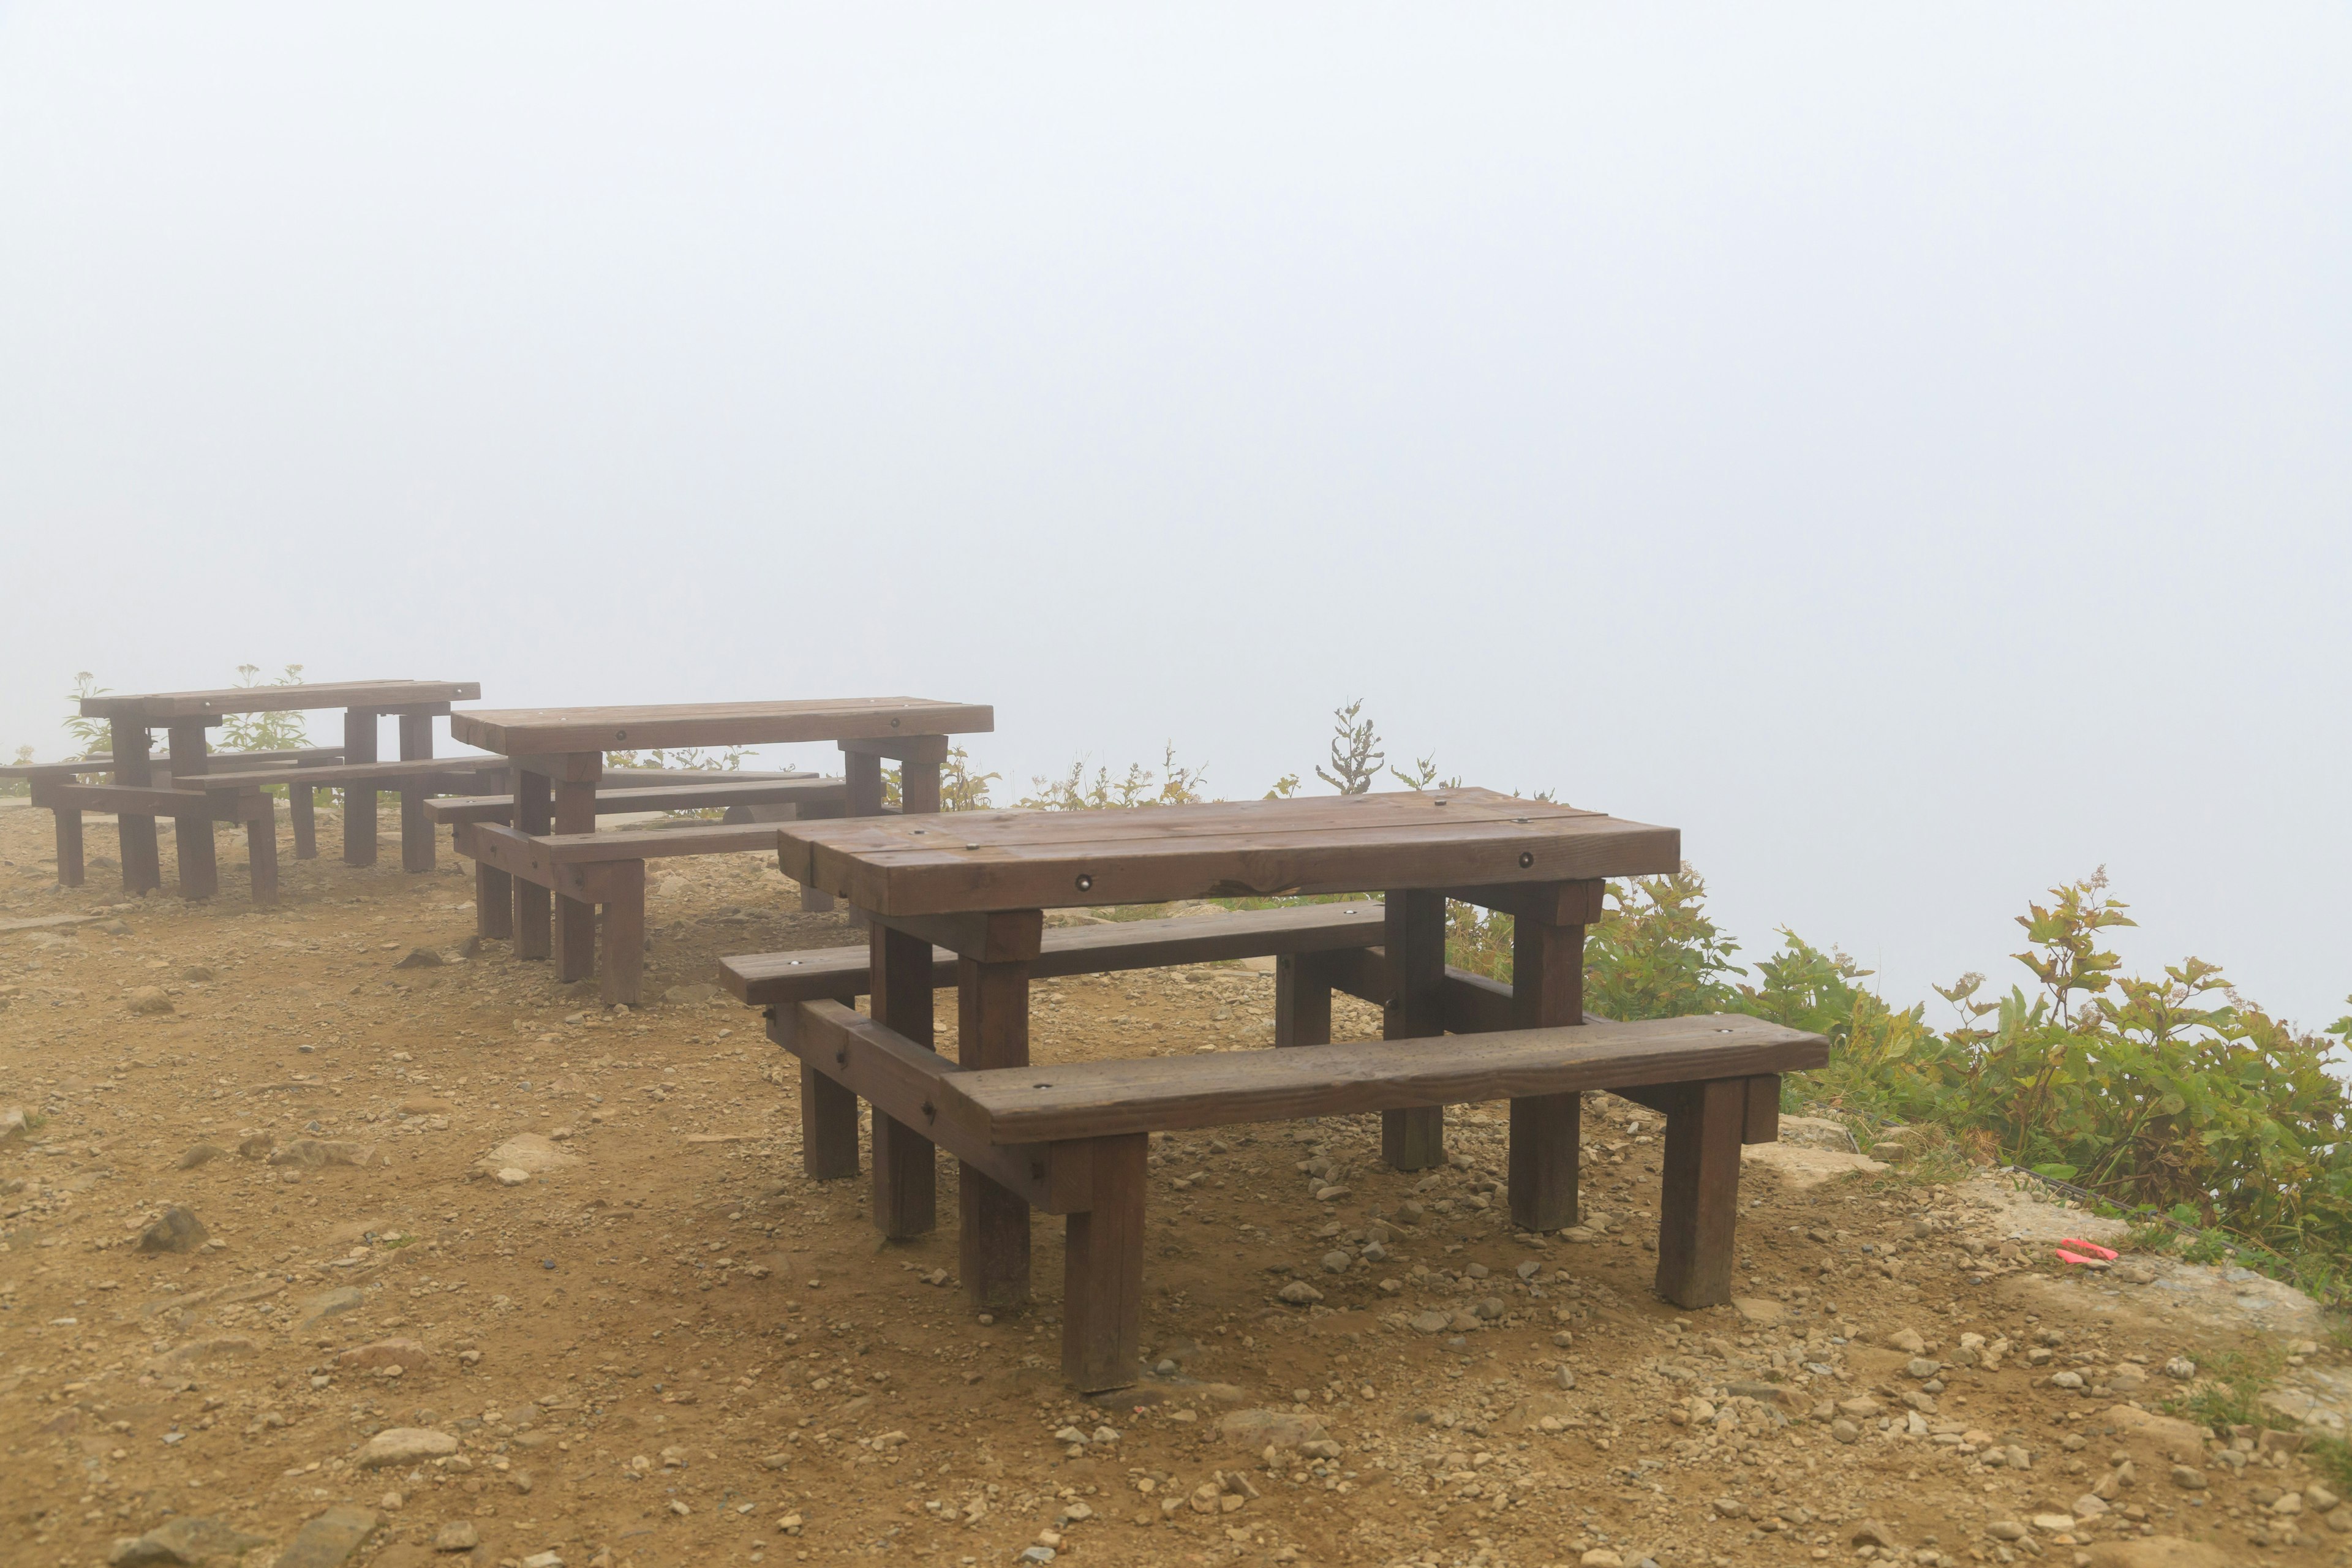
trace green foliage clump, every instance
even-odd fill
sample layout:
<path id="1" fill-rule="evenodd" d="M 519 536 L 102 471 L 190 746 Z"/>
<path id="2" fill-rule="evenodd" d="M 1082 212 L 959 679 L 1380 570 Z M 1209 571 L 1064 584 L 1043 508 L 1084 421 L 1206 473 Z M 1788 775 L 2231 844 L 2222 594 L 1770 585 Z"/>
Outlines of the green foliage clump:
<path id="1" fill-rule="evenodd" d="M 93 672 L 82 671 L 74 676 L 74 688 L 64 699 L 72 706 L 62 725 L 72 738 L 75 749 L 68 760 L 79 760 L 106 753 L 110 742 L 110 726 L 108 721 L 81 715 L 78 707 L 83 700 L 106 695 L 111 689 L 98 685 Z"/>
<path id="2" fill-rule="evenodd" d="M 1032 778 L 1032 793 L 1016 802 L 1017 806 L 1029 809 L 1074 810 L 1128 808 L 1144 805 L 1196 804 L 1205 800 L 1206 768 L 1180 765 L 1171 741 L 1165 748 L 1161 768 L 1159 772 L 1132 763 L 1123 776 L 1114 779 L 1107 768 L 1098 766 L 1092 780 L 1086 778 L 1086 757 L 1075 761 L 1065 776 Z M 986 805 L 984 790 L 980 804 Z"/>
<path id="3" fill-rule="evenodd" d="M 295 710 L 226 715 L 220 729 L 216 751 L 247 752 L 299 750 L 309 746 L 305 716 Z M 291 664 L 284 667 L 281 675 L 265 684 L 272 686 L 295 686 L 302 684 L 302 665 Z M 258 679 L 260 667 L 249 664 L 237 667 L 237 687 L 251 688 L 264 684 Z"/>

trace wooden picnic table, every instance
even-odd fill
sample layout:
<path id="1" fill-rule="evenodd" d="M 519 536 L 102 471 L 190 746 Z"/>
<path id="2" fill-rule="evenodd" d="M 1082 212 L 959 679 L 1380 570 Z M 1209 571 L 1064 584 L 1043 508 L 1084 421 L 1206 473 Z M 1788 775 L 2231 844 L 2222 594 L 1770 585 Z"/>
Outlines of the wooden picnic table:
<path id="1" fill-rule="evenodd" d="M 937 813 L 950 736 L 992 731 L 992 707 L 916 698 L 891 697 L 468 711 L 451 718 L 454 739 L 508 758 L 513 769 L 510 826 L 485 821 L 460 825 L 461 843 L 476 855 L 478 931 L 513 941 L 518 958 L 555 958 L 560 983 L 587 978 L 595 969 L 597 905 L 606 910 L 606 1001 L 635 1003 L 643 939 L 643 859 L 689 847 L 684 838 L 656 846 L 594 832 L 606 752 L 834 742 L 845 757 L 840 809 L 852 816 L 879 815 L 884 809 L 883 762 L 898 763 L 903 812 Z M 767 834 L 708 835 L 703 853 L 771 847 Z"/>
<path id="2" fill-rule="evenodd" d="M 412 763 L 433 756 L 432 717 L 450 711 L 451 701 L 478 699 L 478 682 L 370 680 L 88 697 L 79 701 L 80 715 L 110 722 L 110 753 L 72 763 L 32 765 L 37 801 L 57 809 L 60 883 L 75 887 L 82 882 L 81 810 L 116 810 L 125 892 L 142 895 L 162 886 L 156 816 L 173 816 L 182 894 L 190 898 L 209 897 L 218 889 L 210 824 L 216 819 L 244 821 L 253 846 L 256 895 L 275 893 L 275 829 L 262 789 L 295 780 L 300 768 L 378 762 L 377 719 L 386 713 L 398 716 L 400 756 Z M 211 753 L 205 733 L 233 713 L 344 709 L 341 746 L 247 755 Z M 375 792 L 364 780 L 337 779 L 345 791 L 344 858 L 352 865 L 373 864 L 376 856 Z M 432 837 L 421 808 L 432 780 L 421 773 L 402 786 L 404 863 L 411 870 L 431 869 Z M 221 763 L 239 766 L 236 787 L 210 790 L 198 783 Z M 297 807 L 298 855 L 307 851 L 308 786 Z M 168 736 L 168 760 L 152 755 L 153 731 Z M 110 775 L 110 784 L 89 785 L 75 781 L 94 774 Z M 247 776 L 268 768 L 267 779 Z"/>
<path id="3" fill-rule="evenodd" d="M 1670 1150 L 1659 1261 L 1661 1294 L 1689 1306 L 1727 1296 L 1738 1141 L 1773 1123 L 1781 1068 L 1818 1064 L 1821 1041 L 1754 1020 L 1673 1020 L 1625 1026 L 1588 1018 L 1582 998 L 1585 927 L 1600 920 L 1604 879 L 1675 871 L 1680 834 L 1571 805 L 1455 789 L 1104 811 L 995 811 L 791 824 L 778 829 L 783 873 L 846 900 L 871 921 L 867 963 L 845 952 L 725 960 L 730 989 L 769 1006 L 771 1036 L 801 1059 L 804 1164 L 819 1179 L 857 1173 L 857 1098 L 872 1102 L 872 1220 L 887 1237 L 913 1237 L 935 1226 L 935 1138 L 959 1157 L 962 1282 L 978 1305 L 1010 1306 L 1028 1296 L 1030 1207 L 1066 1214 L 1064 1371 L 1082 1389 L 1132 1382 L 1139 1321 L 1144 1138 L 1149 1130 L 1380 1109 L 1384 1162 L 1407 1172 L 1443 1162 L 1444 1103 L 1510 1097 L 1509 1211 L 1522 1228 L 1549 1232 L 1576 1224 L 1580 1088 L 1611 1087 L 1668 1110 Z M 1270 910 L 1224 945 L 1277 953 L 1276 1044 L 1319 1049 L 1031 1068 L 1028 985 L 1034 972 L 1078 973 L 1104 927 L 1045 934 L 1045 909 L 1368 891 L 1383 902 Z M 1513 914 L 1515 984 L 1506 986 L 1445 967 L 1448 898 Z M 1139 949 L 1177 963 L 1209 956 L 1222 922 L 1200 919 L 1112 943 L 1093 968 L 1132 967 Z M 1382 1004 L 1385 1047 L 1330 1046 L 1330 993 L 1339 987 Z M 953 954 L 960 1063 L 933 1065 L 933 994 Z M 1449 1030 L 1496 1031 L 1488 1056 L 1469 1059 L 1442 1041 Z M 842 1004 L 868 994 L 866 1017 Z"/>

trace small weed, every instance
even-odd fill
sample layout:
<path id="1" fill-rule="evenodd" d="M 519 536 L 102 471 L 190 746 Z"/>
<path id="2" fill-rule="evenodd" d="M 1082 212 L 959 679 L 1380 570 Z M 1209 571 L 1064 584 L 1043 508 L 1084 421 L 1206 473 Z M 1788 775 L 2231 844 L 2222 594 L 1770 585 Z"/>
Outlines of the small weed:
<path id="1" fill-rule="evenodd" d="M 2284 1363 L 2282 1355 L 2272 1350 L 2258 1354 L 2221 1350 L 2201 1365 L 2200 1379 L 2188 1392 L 2167 1403 L 2167 1412 L 2201 1424 L 2219 1436 L 2227 1436 L 2232 1426 L 2246 1426 L 2294 1429 L 2296 1424 L 2266 1408 L 2260 1396 Z"/>
<path id="2" fill-rule="evenodd" d="M 2326 1436 L 2315 1436 L 2306 1444 L 2303 1457 L 2327 1479 L 2332 1489 L 2340 1494 L 2352 1490 L 2352 1446 L 2341 1439 Z"/>

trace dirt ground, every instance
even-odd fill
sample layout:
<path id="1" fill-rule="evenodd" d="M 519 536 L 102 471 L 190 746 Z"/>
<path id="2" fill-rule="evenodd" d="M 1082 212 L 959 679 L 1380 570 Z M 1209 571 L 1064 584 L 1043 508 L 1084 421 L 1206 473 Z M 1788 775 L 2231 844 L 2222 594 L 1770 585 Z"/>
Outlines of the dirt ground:
<path id="1" fill-rule="evenodd" d="M 238 841 L 222 834 L 220 898 L 122 900 L 110 826 L 90 826 L 91 886 L 57 890 L 47 813 L 0 809 L 0 1105 L 28 1115 L 0 1146 L 0 1563 L 241 1561 L 249 1568 L 443 1563 L 667 1565 L 891 1559 L 955 1563 L 1769 1564 L 1865 1561 L 2194 1565 L 2344 1562 L 2352 1521 L 2298 1454 L 2222 1442 L 2158 1412 L 2189 1362 L 2287 1352 L 2276 1321 L 2189 1310 L 2179 1266 L 2073 1278 L 2041 1238 L 2082 1228 L 1980 1182 L 1944 1187 L 1783 1143 L 1748 1165 L 1737 1306 L 1680 1313 L 1653 1297 L 1657 1120 L 1611 1096 L 1588 1099 L 1586 1224 L 1554 1238 L 1515 1236 L 1503 1216 L 1504 1106 L 1450 1111 L 1448 1169 L 1406 1177 L 1379 1164 L 1375 1122 L 1336 1120 L 1156 1140 L 1146 1362 L 1132 1391 L 1087 1403 L 1057 1384 L 1058 1222 L 1037 1221 L 1035 1305 L 991 1321 L 968 1310 L 954 1280 L 953 1164 L 941 1172 L 943 1230 L 911 1245 L 877 1241 L 859 1182 L 812 1184 L 798 1170 L 796 1089 L 752 1014 L 706 990 L 718 955 L 855 940 L 834 916 L 802 916 L 773 866 L 747 856 L 665 862 L 650 900 L 647 1007 L 613 1014 L 493 942 L 468 958 L 471 879 L 446 849 L 434 875 L 341 866 L 331 814 L 318 861 L 290 858 L 278 909 L 248 905 Z M 1039 1059 L 1267 1046 L 1271 975 L 1217 966 L 1041 985 L 1034 1037 Z M 1342 1038 L 1377 1033 L 1373 1011 L 1349 1003 L 1335 1020 Z M 2317 1371 L 2346 1358 L 2313 1343 L 2297 1362 Z"/>

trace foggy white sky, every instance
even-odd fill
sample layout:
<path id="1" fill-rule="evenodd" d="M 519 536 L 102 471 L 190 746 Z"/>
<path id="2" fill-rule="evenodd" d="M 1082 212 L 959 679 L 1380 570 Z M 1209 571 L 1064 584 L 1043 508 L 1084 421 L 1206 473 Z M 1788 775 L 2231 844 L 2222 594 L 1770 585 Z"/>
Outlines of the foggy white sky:
<path id="1" fill-rule="evenodd" d="M 1017 784 L 1085 752 L 1117 765 L 1174 743 L 1231 796 L 1314 762 L 1333 705 L 1363 696 L 1402 759 L 1675 826 L 1752 957 L 1781 922 L 1853 952 L 1906 1001 L 1967 967 L 2010 984 L 2023 900 L 2104 862 L 2144 923 L 2125 951 L 2146 965 L 2194 951 L 2301 1021 L 2326 1024 L 2352 987 L 2346 798 L 2352 26 L 2341 6 L 1620 7 L 147 7 L 0 4 L 0 746 L 60 753 L 59 696 L 79 668 L 121 690 L 223 685 L 239 662 L 306 664 L 312 678 L 478 678 L 489 706 L 905 692 L 995 702 L 1001 730 L 975 751 Z"/>

